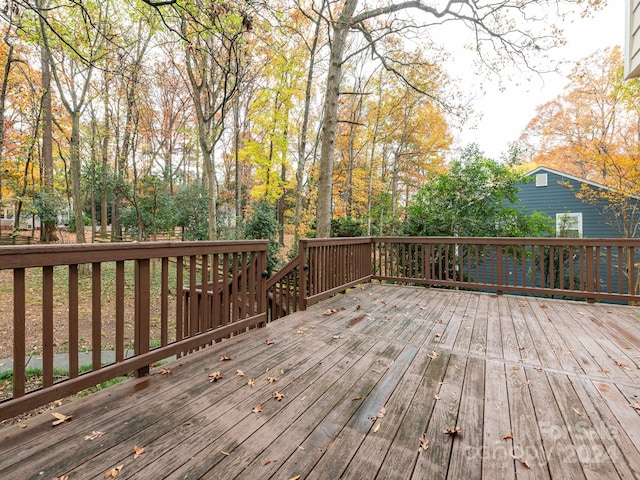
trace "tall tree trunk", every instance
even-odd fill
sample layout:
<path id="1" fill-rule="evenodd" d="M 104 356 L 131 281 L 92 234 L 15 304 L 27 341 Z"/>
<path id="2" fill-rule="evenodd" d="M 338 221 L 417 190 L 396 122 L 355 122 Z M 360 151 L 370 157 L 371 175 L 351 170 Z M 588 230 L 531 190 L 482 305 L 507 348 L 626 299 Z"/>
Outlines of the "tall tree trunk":
<path id="1" fill-rule="evenodd" d="M 323 0 L 315 24 L 315 28 L 314 35 L 310 51 L 305 92 L 304 111 L 298 153 L 298 164 L 296 174 L 296 201 L 294 225 L 294 242 L 295 246 L 300 238 L 301 229 L 303 204 L 305 196 L 305 171 L 308 129 L 311 105 L 311 99 L 312 87 L 315 64 L 315 58 L 319 36 L 320 26 L 326 2 Z"/>
<path id="2" fill-rule="evenodd" d="M 43 45 L 40 52 L 41 57 L 42 103 L 42 119 L 43 123 L 42 130 L 42 157 L 44 184 L 46 194 L 53 195 L 54 191 L 53 159 L 52 146 L 52 129 L 53 125 L 52 114 L 51 83 L 51 75 L 48 55 Z M 47 218 L 46 221 L 42 221 L 41 226 L 41 242 L 50 243 L 58 240 L 56 222 L 54 219 Z"/>
<path id="3" fill-rule="evenodd" d="M 322 144 L 319 165 L 317 212 L 317 237 L 322 238 L 330 237 L 331 231 L 332 207 L 332 192 L 334 157 L 338 118 L 338 104 L 344 52 L 346 48 L 346 42 L 350 27 L 352 18 L 359 0 L 346 0 L 340 15 L 332 27 L 333 35 L 331 47 L 325 99 L 324 104 L 324 119 L 321 138 Z"/>
<path id="4" fill-rule="evenodd" d="M 5 125 L 5 108 L 9 77 L 12 64 L 14 61 L 13 55 L 14 51 L 14 47 L 9 41 L 11 25 L 9 24 L 3 38 L 4 43 L 8 46 L 6 61 L 3 71 L 2 80 L 0 87 L 0 207 L 3 207 L 2 189 L 2 185 L 4 169 L 3 165 L 4 153 Z"/>
<path id="5" fill-rule="evenodd" d="M 76 239 L 77 243 L 86 243 L 86 239 L 84 230 L 83 211 L 82 198 L 80 185 L 81 171 L 81 164 L 79 147 L 80 141 L 80 111 L 70 112 L 72 120 L 72 127 L 70 151 L 70 163 L 71 187 L 73 202 L 73 209 L 76 231 Z"/>

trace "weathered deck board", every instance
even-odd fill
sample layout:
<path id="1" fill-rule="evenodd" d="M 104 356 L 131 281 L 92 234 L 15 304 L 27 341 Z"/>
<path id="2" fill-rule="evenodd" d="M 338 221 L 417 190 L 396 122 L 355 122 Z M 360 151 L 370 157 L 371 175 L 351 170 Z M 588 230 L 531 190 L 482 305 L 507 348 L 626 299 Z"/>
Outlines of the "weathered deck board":
<path id="1" fill-rule="evenodd" d="M 27 421 L 27 428 L 8 427 L 0 430 L 0 478 L 103 478 L 104 472 L 123 464 L 118 478 L 233 478 L 280 479 L 369 478 L 390 479 L 421 478 L 480 479 L 631 479 L 640 477 L 640 409 L 640 369 L 640 312 L 639 308 L 421 288 L 371 284 L 354 290 L 250 332 L 227 340 L 168 365 L 173 373 L 132 380 L 60 407 L 60 412 L 73 415 L 73 420 L 53 428 L 47 414 Z M 208 373 L 222 371 L 223 379 L 210 384 Z M 134 460 L 134 445 L 145 447 L 145 452 Z M 105 433 L 99 439 L 84 439 L 97 430 Z M 454 436 L 443 432 L 458 426 L 461 432 Z M 422 436 L 429 442 L 426 450 L 420 447 Z M 247 385 L 248 378 L 255 378 L 255 388 Z M 277 391 L 284 397 L 279 401 L 271 396 Z M 221 362 L 221 354 L 232 358 Z M 261 413 L 251 412 L 259 404 Z"/>

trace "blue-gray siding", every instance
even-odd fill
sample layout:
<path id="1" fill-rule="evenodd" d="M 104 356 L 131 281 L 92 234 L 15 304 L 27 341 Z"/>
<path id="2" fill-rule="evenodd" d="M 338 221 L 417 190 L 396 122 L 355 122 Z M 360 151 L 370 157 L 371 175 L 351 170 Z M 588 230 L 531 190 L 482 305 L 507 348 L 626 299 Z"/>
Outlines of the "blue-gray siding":
<path id="1" fill-rule="evenodd" d="M 530 213 L 536 211 L 547 214 L 555 220 L 556 214 L 571 213 L 582 213 L 583 225 L 583 238 L 616 238 L 622 236 L 616 228 L 608 223 L 606 218 L 595 207 L 575 197 L 582 185 L 574 179 L 560 175 L 552 171 L 538 169 L 531 175 L 533 178 L 532 182 L 518 184 L 520 190 L 518 194 L 519 202 L 516 206 Z M 547 186 L 537 187 L 535 181 L 536 173 L 547 173 L 548 178 Z M 573 188 L 568 188 L 565 184 L 570 184 Z"/>

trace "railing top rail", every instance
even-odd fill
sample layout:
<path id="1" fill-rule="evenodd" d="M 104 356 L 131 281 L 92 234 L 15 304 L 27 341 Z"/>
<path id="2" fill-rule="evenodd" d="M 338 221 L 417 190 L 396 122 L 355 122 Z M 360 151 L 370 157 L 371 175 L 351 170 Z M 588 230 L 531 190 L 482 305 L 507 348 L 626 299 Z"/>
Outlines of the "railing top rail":
<path id="1" fill-rule="evenodd" d="M 324 246 L 352 245 L 357 244 L 366 244 L 371 243 L 371 237 L 337 237 L 333 238 L 304 239 L 299 241 L 308 245 L 309 247 Z"/>
<path id="2" fill-rule="evenodd" d="M 640 239 L 636 238 L 563 238 L 541 237 L 372 237 L 371 241 L 375 243 L 413 243 L 440 244 L 444 243 L 453 244 L 519 245 L 538 245 L 579 246 L 616 246 L 627 247 L 629 246 L 640 247 Z"/>
<path id="3" fill-rule="evenodd" d="M 125 242 L 86 244 L 64 244 L 17 246 L 0 246 L 0 269 L 25 268 L 90 263 L 104 261 L 113 261 L 136 260 L 167 257 L 206 254 L 238 253 L 250 250 L 259 252 L 266 251 L 268 242 L 264 240 L 243 240 L 239 241 L 204 241 L 182 242 L 137 242 L 131 243 Z"/>

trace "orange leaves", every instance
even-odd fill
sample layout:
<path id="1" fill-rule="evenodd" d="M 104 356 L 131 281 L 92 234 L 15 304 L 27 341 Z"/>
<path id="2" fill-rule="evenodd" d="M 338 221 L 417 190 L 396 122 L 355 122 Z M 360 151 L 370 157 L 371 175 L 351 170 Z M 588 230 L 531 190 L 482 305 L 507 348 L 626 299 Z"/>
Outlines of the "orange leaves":
<path id="1" fill-rule="evenodd" d="M 255 378 L 252 378 L 247 381 L 247 385 L 251 387 L 251 388 L 255 387 Z"/>
<path id="2" fill-rule="evenodd" d="M 461 433 L 461 427 L 457 425 L 454 428 L 448 429 L 443 430 L 443 433 L 447 434 L 453 437 Z"/>
<path id="3" fill-rule="evenodd" d="M 140 447 L 136 445 L 135 447 L 134 445 L 134 459 L 138 458 L 141 455 L 145 452 L 145 448 L 144 447 Z"/>
<path id="4" fill-rule="evenodd" d="M 216 371 L 215 371 L 209 374 L 209 382 L 215 382 L 223 378 L 223 376 L 220 370 Z"/>
<path id="5" fill-rule="evenodd" d="M 232 360 L 232 358 L 226 355 L 220 355 L 220 361 L 228 361 Z"/>
<path id="6" fill-rule="evenodd" d="M 252 409 L 252 413 L 261 413 L 263 410 L 261 405 L 257 405 Z"/>
<path id="7" fill-rule="evenodd" d="M 171 374 L 171 369 L 167 368 L 162 368 L 160 372 L 162 376 L 163 375 L 166 375 Z"/>
<path id="8" fill-rule="evenodd" d="M 429 447 L 429 440 L 425 438 L 425 437 L 424 433 L 420 438 L 420 443 L 419 452 L 427 451 Z"/>
<path id="9" fill-rule="evenodd" d="M 116 478 L 122 470 L 124 466 L 123 464 L 119 465 L 120 466 L 115 467 L 108 471 L 104 473 L 103 477 L 106 479 L 107 478 Z"/>
<path id="10" fill-rule="evenodd" d="M 272 384 L 273 383 L 277 382 L 278 378 L 279 377 L 268 377 L 267 379 L 268 383 Z"/>
<path id="11" fill-rule="evenodd" d="M 277 401 L 281 401 L 284 397 L 285 396 L 277 391 L 276 391 L 272 394 L 272 398 L 276 399 Z"/>
<path id="12" fill-rule="evenodd" d="M 238 369 L 236 372 L 236 376 L 242 377 L 246 375 L 244 373 L 243 371 Z"/>

